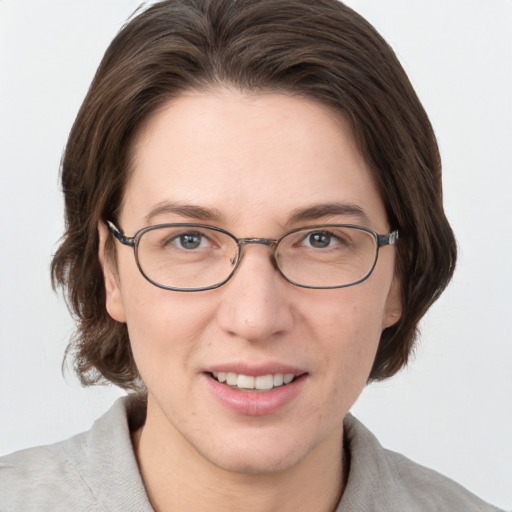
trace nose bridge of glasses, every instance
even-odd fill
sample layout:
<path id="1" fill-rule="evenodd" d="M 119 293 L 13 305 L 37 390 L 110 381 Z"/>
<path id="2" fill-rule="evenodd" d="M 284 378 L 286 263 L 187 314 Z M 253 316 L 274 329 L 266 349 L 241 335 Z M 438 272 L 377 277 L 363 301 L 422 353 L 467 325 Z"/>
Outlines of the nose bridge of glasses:
<path id="1" fill-rule="evenodd" d="M 252 244 L 256 244 L 265 245 L 272 247 L 276 245 L 277 244 L 277 240 L 275 239 L 263 238 L 240 238 L 242 239 L 238 239 L 238 244 L 241 248 L 246 245 Z"/>
<path id="2" fill-rule="evenodd" d="M 272 249 L 271 257 L 271 261 L 272 265 L 276 268 L 278 267 L 277 262 L 275 256 L 275 250 L 278 243 L 278 239 L 262 238 L 249 237 L 245 238 L 238 239 L 237 243 L 239 250 L 239 255 L 237 264 L 239 264 L 242 258 L 245 247 L 252 244 L 257 245 L 266 245 Z"/>

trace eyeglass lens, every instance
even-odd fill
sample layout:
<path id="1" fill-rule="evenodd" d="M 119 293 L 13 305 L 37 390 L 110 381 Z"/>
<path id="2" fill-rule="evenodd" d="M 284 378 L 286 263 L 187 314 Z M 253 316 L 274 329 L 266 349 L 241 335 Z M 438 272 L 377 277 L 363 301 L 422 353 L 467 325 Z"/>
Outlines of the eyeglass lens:
<path id="1" fill-rule="evenodd" d="M 235 238 L 226 233 L 206 227 L 191 226 L 160 226 L 143 232 L 137 242 L 137 260 L 142 272 L 150 281 L 165 288 L 192 289 L 214 287 L 229 278 L 238 263 L 240 249 Z M 300 286 L 321 287 L 336 287 L 345 286 L 360 281 L 370 273 L 376 261 L 377 249 L 376 238 L 372 233 L 356 227 L 336 226 L 318 226 L 292 231 L 280 239 L 275 250 L 275 260 L 282 274 L 290 281 Z"/>

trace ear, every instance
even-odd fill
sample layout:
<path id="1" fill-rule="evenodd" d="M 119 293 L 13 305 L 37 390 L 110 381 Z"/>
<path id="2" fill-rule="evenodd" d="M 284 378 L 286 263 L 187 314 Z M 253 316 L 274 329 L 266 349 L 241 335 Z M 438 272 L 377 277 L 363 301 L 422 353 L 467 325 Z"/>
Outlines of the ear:
<path id="1" fill-rule="evenodd" d="M 402 300 L 400 282 L 399 278 L 395 275 L 394 275 L 386 301 L 384 311 L 382 322 L 382 329 L 389 327 L 396 323 L 400 319 L 402 312 Z"/>
<path id="2" fill-rule="evenodd" d="M 106 297 L 106 307 L 107 311 L 112 318 L 119 322 L 126 322 L 126 317 L 122 297 L 118 274 L 117 270 L 113 266 L 111 259 L 106 256 L 105 251 L 106 242 L 109 236 L 108 229 L 102 221 L 98 222 L 99 245 L 98 256 L 103 272 Z"/>

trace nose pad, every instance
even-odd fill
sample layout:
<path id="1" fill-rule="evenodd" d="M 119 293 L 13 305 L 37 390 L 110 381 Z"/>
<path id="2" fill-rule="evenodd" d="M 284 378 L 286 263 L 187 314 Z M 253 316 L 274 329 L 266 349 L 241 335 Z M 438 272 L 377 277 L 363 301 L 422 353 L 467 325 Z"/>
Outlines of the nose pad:
<path id="1" fill-rule="evenodd" d="M 274 269 L 278 271 L 280 274 L 280 271 L 275 254 L 275 252 L 273 252 L 270 257 L 270 261 Z"/>

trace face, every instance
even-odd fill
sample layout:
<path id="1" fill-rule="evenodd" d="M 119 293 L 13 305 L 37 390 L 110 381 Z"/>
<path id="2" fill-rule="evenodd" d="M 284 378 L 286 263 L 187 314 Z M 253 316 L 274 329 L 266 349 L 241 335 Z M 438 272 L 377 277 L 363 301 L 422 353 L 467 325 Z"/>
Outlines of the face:
<path id="1" fill-rule="evenodd" d="M 272 264 L 270 247 L 262 245 L 247 245 L 241 264 L 233 277 L 219 289 L 189 293 L 161 289 L 146 281 L 137 269 L 132 248 L 117 244 L 117 276 L 106 263 L 107 310 L 114 319 L 127 323 L 135 361 L 148 390 L 148 429 L 150 425 L 156 436 L 187 450 L 201 461 L 227 470 L 252 474 L 285 471 L 331 450 L 341 442 L 342 419 L 365 386 L 374 359 L 382 329 L 398 321 L 400 305 L 394 273 L 394 248 L 381 248 L 376 268 L 366 281 L 348 288 L 321 290 L 296 287 L 285 280 Z M 191 92 L 173 100 L 151 118 L 136 141 L 133 168 L 117 223 L 129 237 L 146 225 L 179 222 L 197 222 L 225 228 L 236 236 L 277 238 L 297 226 L 326 223 L 361 224 L 385 234 L 389 229 L 382 200 L 343 118 L 317 102 L 281 94 L 246 94 L 225 90 L 207 93 Z M 276 385 L 270 390 L 246 390 L 216 381 L 212 373 L 232 373 L 241 387 L 246 377 L 273 375 Z M 356 205 L 363 213 L 344 213 L 342 209 L 324 209 L 325 205 Z M 295 381 L 280 385 L 281 374 L 293 374 Z M 296 213 L 309 211 L 307 220 Z M 99 230 L 104 245 L 105 228 Z"/>

